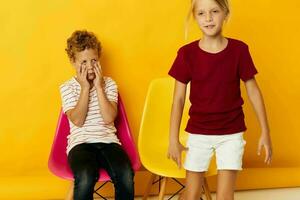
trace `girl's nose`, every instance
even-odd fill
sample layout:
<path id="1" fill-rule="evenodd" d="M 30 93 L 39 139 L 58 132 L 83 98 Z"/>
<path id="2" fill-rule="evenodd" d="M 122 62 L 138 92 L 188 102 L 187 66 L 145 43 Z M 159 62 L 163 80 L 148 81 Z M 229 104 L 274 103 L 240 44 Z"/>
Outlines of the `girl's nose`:
<path id="1" fill-rule="evenodd" d="M 209 13 L 207 13 L 206 16 L 206 21 L 211 21 L 212 19 L 212 15 Z"/>

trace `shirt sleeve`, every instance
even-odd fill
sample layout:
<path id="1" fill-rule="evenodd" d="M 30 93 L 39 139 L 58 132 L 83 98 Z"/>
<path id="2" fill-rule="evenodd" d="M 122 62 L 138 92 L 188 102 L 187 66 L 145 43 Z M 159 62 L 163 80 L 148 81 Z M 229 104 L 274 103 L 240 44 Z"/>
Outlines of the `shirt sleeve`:
<path id="1" fill-rule="evenodd" d="M 177 57 L 176 57 L 170 70 L 169 70 L 168 74 L 177 80 L 181 82 L 186 84 L 191 80 L 191 76 L 190 67 L 187 63 L 185 58 L 183 49 L 181 48 L 180 48 L 177 53 Z"/>
<path id="2" fill-rule="evenodd" d="M 77 101 L 71 86 L 65 84 L 60 87 L 60 91 L 62 102 L 62 108 L 64 113 L 65 113 L 69 110 L 75 108 Z"/>
<path id="3" fill-rule="evenodd" d="M 107 78 L 107 81 L 105 87 L 105 92 L 108 99 L 108 100 L 113 102 L 118 103 L 118 88 L 116 83 L 113 79 L 109 78 Z"/>
<path id="4" fill-rule="evenodd" d="M 258 73 L 258 72 L 254 64 L 251 56 L 249 50 L 248 45 L 246 45 L 241 48 L 241 52 L 239 60 L 239 76 L 244 82 L 254 77 L 254 75 Z"/>

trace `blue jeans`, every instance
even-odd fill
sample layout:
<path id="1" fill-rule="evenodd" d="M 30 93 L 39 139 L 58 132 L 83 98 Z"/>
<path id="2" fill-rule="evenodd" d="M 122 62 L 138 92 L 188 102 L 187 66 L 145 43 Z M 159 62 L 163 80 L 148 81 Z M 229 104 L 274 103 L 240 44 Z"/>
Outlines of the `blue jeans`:
<path id="1" fill-rule="evenodd" d="M 115 200 L 134 200 L 134 180 L 133 182 L 134 173 L 131 166 L 130 161 L 126 153 L 119 144 L 115 143 L 84 143 L 75 146 L 71 150 L 68 155 L 68 162 L 73 172 L 75 181 L 74 184 L 74 200 L 93 200 L 94 187 L 99 177 L 99 168 L 104 168 L 108 173 L 114 185 L 115 189 Z"/>

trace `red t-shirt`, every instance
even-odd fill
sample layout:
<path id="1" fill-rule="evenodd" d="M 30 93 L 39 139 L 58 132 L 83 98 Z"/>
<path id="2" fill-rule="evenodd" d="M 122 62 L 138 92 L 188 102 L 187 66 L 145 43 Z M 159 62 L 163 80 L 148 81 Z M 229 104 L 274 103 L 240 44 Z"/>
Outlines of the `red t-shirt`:
<path id="1" fill-rule="evenodd" d="M 217 53 L 210 53 L 203 50 L 198 46 L 199 39 L 182 47 L 178 50 L 177 56 L 168 74 L 177 80 L 186 84 L 190 82 L 190 98 L 191 106 L 189 112 L 189 118 L 187 126 L 185 130 L 190 133 L 196 134 L 215 135 L 221 135 L 237 133 L 246 130 L 244 119 L 244 114 L 242 108 L 244 102 L 241 96 L 240 87 L 240 78 L 244 81 L 253 78 L 257 71 L 252 60 L 247 44 L 235 39 L 229 38 L 227 46 L 221 51 Z"/>

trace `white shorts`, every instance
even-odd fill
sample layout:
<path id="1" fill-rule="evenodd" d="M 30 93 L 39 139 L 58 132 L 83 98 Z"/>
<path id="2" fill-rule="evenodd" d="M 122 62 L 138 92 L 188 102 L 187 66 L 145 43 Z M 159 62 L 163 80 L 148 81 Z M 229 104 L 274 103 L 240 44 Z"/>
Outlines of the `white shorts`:
<path id="1" fill-rule="evenodd" d="M 187 142 L 188 152 L 187 150 L 184 166 L 185 169 L 190 171 L 201 172 L 207 171 L 212 157 L 214 152 L 216 153 L 216 162 L 218 170 L 242 170 L 242 160 L 244 151 L 244 147 L 246 142 L 243 138 L 243 131 L 238 133 L 225 135 L 214 135 L 192 134 L 189 133 Z"/>

